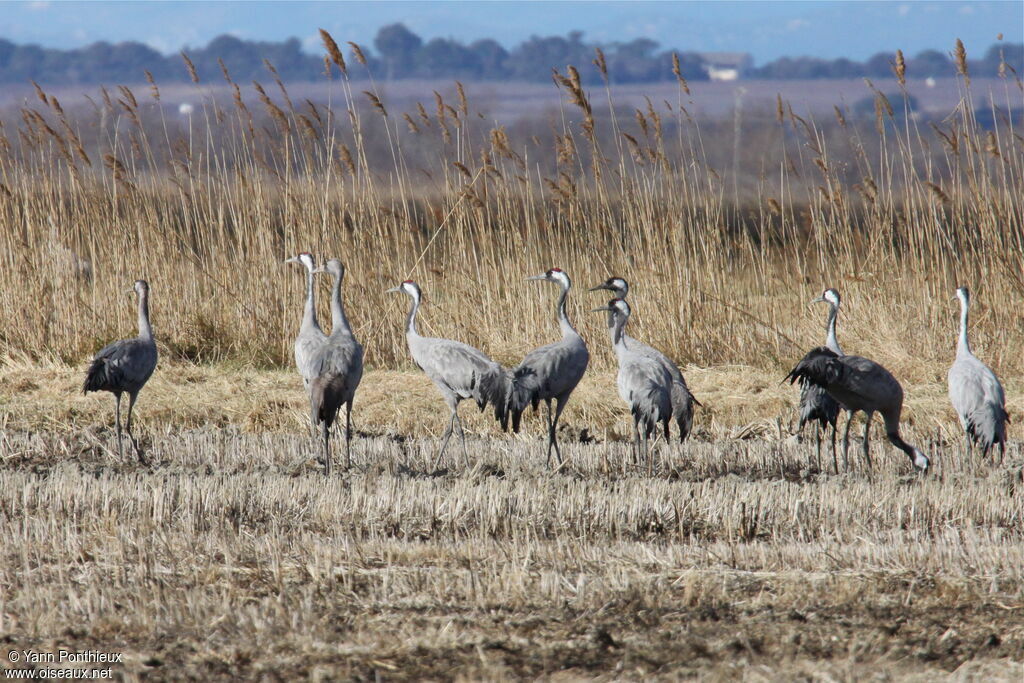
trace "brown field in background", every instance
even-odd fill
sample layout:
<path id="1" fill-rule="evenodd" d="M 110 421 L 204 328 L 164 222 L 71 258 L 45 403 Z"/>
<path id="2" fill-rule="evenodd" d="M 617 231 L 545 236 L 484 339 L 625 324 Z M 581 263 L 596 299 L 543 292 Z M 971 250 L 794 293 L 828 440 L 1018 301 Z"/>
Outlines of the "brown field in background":
<path id="1" fill-rule="evenodd" d="M 87 109 L 67 107 L 43 89 L 0 129 L 0 576 L 0 650 L 98 647 L 126 653 L 127 678 L 280 678 L 747 677 L 774 681 L 796 677 L 1020 680 L 1024 648 L 1024 497 L 1016 418 L 1023 413 L 1024 131 L 1001 113 L 1022 105 L 1022 83 L 1012 75 L 980 86 L 961 73 L 931 118 L 904 116 L 891 87 L 863 84 L 875 114 L 861 117 L 842 101 L 828 117 L 804 115 L 785 98 L 740 117 L 698 117 L 700 90 L 680 81 L 671 95 L 582 89 L 570 69 L 559 70 L 562 101 L 545 119 L 501 123 L 456 88 L 391 101 L 388 88 L 349 83 L 337 67 L 313 103 L 269 75 L 261 90 L 196 83 L 191 118 L 168 113 L 180 90 L 106 88 Z M 451 447 L 449 470 L 428 471 L 444 415 L 436 389 L 409 363 L 402 329 L 407 299 L 382 292 L 408 277 L 424 286 L 420 332 L 466 341 L 507 365 L 557 336 L 554 286 L 523 280 L 556 265 L 575 280 L 568 312 L 592 348 L 591 370 L 565 410 L 563 438 L 571 463 L 556 474 L 544 468 L 539 419 L 531 414 L 520 437 L 502 437 L 491 419 L 464 405 L 472 465 Z M 797 390 L 778 381 L 798 358 L 823 341 L 825 310 L 807 305 L 827 285 L 843 292 L 838 334 L 845 350 L 881 361 L 905 384 L 905 436 L 933 457 L 934 473 L 910 477 L 907 460 L 874 431 L 874 473 L 854 454 L 848 473 L 822 471 L 810 446 L 789 439 Z M 304 277 L 283 259 L 303 250 L 344 260 L 344 301 L 369 364 L 355 403 L 354 468 L 325 481 L 316 466 L 291 349 L 301 313 Z M 617 397 L 604 317 L 587 312 L 607 298 L 584 290 L 614 274 L 631 281 L 632 333 L 676 359 L 701 402 L 692 443 L 661 447 L 654 477 L 629 464 L 627 412 Z M 140 398 L 135 423 L 151 458 L 149 467 L 116 460 L 110 396 L 78 395 L 85 360 L 105 343 L 134 333 L 135 307 L 125 292 L 139 276 L 149 280 L 161 365 Z M 1011 444 L 1003 464 L 963 461 L 960 429 L 945 396 L 945 374 L 953 359 L 958 309 L 952 293 L 962 283 L 972 288 L 971 343 L 1007 388 Z M 991 108 L 997 126 L 981 127 L 974 113 Z M 326 282 L 320 282 L 321 321 L 326 327 Z"/>

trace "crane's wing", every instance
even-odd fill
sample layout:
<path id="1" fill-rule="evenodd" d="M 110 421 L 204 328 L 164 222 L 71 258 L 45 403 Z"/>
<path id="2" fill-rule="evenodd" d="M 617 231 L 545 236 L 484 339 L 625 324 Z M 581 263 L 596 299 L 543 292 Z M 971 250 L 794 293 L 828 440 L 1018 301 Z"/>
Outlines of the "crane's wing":
<path id="1" fill-rule="evenodd" d="M 156 366 L 158 355 L 155 343 L 136 338 L 112 342 L 96 353 L 87 372 L 83 385 L 83 393 L 109 389 L 128 391 L 140 386 L 148 380 Z"/>

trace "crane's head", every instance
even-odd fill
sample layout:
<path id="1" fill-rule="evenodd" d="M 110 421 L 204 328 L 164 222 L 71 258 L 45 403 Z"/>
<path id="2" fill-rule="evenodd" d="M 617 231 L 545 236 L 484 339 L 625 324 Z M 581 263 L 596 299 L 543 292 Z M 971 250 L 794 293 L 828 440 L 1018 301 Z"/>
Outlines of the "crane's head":
<path id="1" fill-rule="evenodd" d="M 312 272 L 317 273 L 327 273 L 331 275 L 336 279 L 340 279 L 344 277 L 345 269 L 341 261 L 335 258 L 333 258 L 326 261 L 323 266 L 317 268 Z"/>
<path id="2" fill-rule="evenodd" d="M 829 288 L 824 290 L 820 296 L 813 299 L 811 303 L 825 302 L 838 309 L 841 304 L 841 298 L 837 289 Z"/>
<path id="3" fill-rule="evenodd" d="M 913 454 L 914 466 L 923 473 L 926 473 L 930 467 L 930 460 L 923 452 L 916 448 L 913 448 Z"/>
<path id="4" fill-rule="evenodd" d="M 299 263 L 305 267 L 311 272 L 315 270 L 315 262 L 312 254 L 308 252 L 301 252 L 293 257 L 286 259 L 285 263 Z"/>
<path id="5" fill-rule="evenodd" d="M 567 274 L 561 269 L 556 267 L 549 270 L 545 274 L 529 277 L 526 280 L 546 280 L 561 285 L 563 289 L 567 289 L 571 286 L 571 282 Z"/>
<path id="6" fill-rule="evenodd" d="M 960 300 L 961 304 L 965 306 L 969 305 L 970 301 L 970 295 L 968 287 L 963 286 L 956 289 L 956 298 Z"/>
<path id="7" fill-rule="evenodd" d="M 421 290 L 417 283 L 411 280 L 407 280 L 402 282 L 399 286 L 387 290 L 386 293 L 404 292 L 405 293 L 414 299 L 419 300 L 421 296 Z"/>
<path id="8" fill-rule="evenodd" d="M 589 291 L 607 290 L 613 292 L 616 298 L 625 298 L 628 293 L 628 284 L 623 278 L 617 277 L 611 277 L 603 283 L 589 289 Z"/>
<path id="9" fill-rule="evenodd" d="M 140 279 L 135 281 L 132 289 L 127 292 L 129 294 L 133 292 L 141 297 L 147 295 L 149 291 L 149 286 L 147 280 Z"/>
<path id="10" fill-rule="evenodd" d="M 625 318 L 629 317 L 631 310 L 624 298 L 612 298 L 606 306 L 593 309 L 591 312 L 609 312 L 615 315 L 621 316 Z"/>

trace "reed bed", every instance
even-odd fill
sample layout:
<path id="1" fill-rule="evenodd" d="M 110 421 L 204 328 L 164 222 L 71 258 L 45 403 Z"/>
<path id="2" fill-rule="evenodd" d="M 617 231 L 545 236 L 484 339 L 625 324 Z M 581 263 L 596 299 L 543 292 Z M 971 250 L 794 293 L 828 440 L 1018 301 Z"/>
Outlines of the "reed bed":
<path id="1" fill-rule="evenodd" d="M 4 222 L 0 279 L 0 352 L 7 356 L 75 363 L 131 327 L 134 312 L 120 293 L 137 277 L 147 277 L 154 291 L 153 314 L 166 361 L 225 361 L 273 368 L 287 363 L 300 306 L 302 277 L 281 261 L 301 249 L 341 257 L 349 270 L 346 292 L 351 315 L 372 367 L 399 368 L 407 364 L 400 322 L 405 303 L 381 293 L 401 278 L 417 278 L 426 290 L 425 330 L 473 343 L 507 364 L 552 335 L 553 292 L 522 280 L 557 264 L 570 272 L 580 290 L 618 273 L 635 284 L 636 330 L 678 359 L 704 366 L 737 363 L 778 370 L 820 339 L 820 312 L 808 313 L 805 303 L 825 286 L 840 287 L 846 304 L 840 330 L 847 347 L 875 358 L 914 382 L 933 378 L 952 352 L 956 310 L 950 298 L 956 284 L 972 285 L 978 305 L 972 336 L 986 359 L 1006 374 L 1024 368 L 1017 344 L 1022 243 L 1022 141 L 1018 124 L 1004 114 L 1021 103 L 1021 83 L 1010 70 L 983 97 L 999 124 L 991 131 L 977 125 L 970 80 L 960 73 L 961 103 L 938 123 L 900 115 L 878 85 L 864 85 L 876 97 L 876 117 L 864 120 L 837 106 L 835 122 L 807 119 L 780 98 L 776 113 L 735 126 L 731 134 L 691 116 L 688 86 L 681 80 L 677 99 L 626 112 L 615 106 L 615 88 L 587 92 L 570 67 L 554 77 L 565 98 L 550 127 L 538 135 L 482 119 L 462 84 L 447 98 L 436 92 L 414 111 L 391 111 L 383 88 L 350 83 L 338 59 L 329 65 L 329 102 L 293 101 L 269 64 L 267 84 L 243 88 L 224 74 L 233 99 L 206 83 L 195 82 L 195 110 L 186 123 L 169 119 L 155 82 L 144 92 L 103 89 L 89 109 L 69 110 L 42 89 L 0 137 L 0 216 Z M 571 304 L 574 319 L 592 341 L 603 338 L 603 321 L 585 312 L 601 299 L 578 290 Z M 608 368 L 611 356 L 600 355 L 595 366 Z"/>

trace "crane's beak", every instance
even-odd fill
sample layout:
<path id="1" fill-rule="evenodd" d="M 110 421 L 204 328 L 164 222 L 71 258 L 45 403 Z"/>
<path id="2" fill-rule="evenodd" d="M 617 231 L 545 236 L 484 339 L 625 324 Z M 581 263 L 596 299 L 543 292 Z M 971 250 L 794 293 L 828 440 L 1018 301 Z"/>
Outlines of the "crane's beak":
<path id="1" fill-rule="evenodd" d="M 596 308 L 591 310 L 591 312 L 606 312 L 614 310 L 609 306 L 605 306 L 603 307 Z"/>
<path id="2" fill-rule="evenodd" d="M 547 274 L 543 274 L 539 275 L 533 276 L 526 278 L 527 281 L 546 280 L 547 278 Z"/>
<path id="3" fill-rule="evenodd" d="M 394 293 L 402 291 L 401 288 L 396 286 L 385 291 L 384 293 Z"/>
<path id="4" fill-rule="evenodd" d="M 284 263 L 293 263 L 298 262 L 298 258 L 296 257 L 290 257 L 285 260 Z"/>
<path id="5" fill-rule="evenodd" d="M 588 292 L 593 292 L 603 290 L 612 290 L 612 287 L 604 283 L 596 286 L 589 289 Z"/>
<path id="6" fill-rule="evenodd" d="M 826 302 L 826 298 L 819 296 L 811 300 L 811 304 L 823 302 Z"/>

